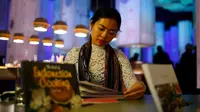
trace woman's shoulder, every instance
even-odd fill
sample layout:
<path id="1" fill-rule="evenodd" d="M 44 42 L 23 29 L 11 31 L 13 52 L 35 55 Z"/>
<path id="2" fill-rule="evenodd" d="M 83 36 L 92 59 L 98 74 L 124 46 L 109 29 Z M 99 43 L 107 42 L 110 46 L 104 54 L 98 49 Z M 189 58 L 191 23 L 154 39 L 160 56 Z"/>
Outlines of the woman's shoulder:
<path id="1" fill-rule="evenodd" d="M 74 64 L 78 62 L 78 58 L 80 49 L 80 47 L 75 47 L 71 49 L 67 54 L 65 58 L 65 61 L 64 62 L 72 64 Z"/>
<path id="2" fill-rule="evenodd" d="M 67 53 L 79 53 L 80 49 L 80 47 L 74 47 Z"/>
<path id="3" fill-rule="evenodd" d="M 114 49 L 115 53 L 116 53 L 118 58 L 121 57 L 122 57 L 126 58 L 125 54 L 119 49 Z"/>
<path id="4" fill-rule="evenodd" d="M 117 56 L 120 63 L 123 64 L 129 64 L 129 61 L 126 55 L 119 49 L 116 49 L 114 50 Z"/>

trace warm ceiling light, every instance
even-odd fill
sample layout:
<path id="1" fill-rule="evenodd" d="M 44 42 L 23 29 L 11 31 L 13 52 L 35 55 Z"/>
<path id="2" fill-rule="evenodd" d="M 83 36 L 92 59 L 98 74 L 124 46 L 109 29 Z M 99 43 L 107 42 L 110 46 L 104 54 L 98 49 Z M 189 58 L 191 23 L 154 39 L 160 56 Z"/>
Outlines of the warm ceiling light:
<path id="1" fill-rule="evenodd" d="M 52 46 L 52 40 L 49 36 L 49 38 L 44 38 L 42 41 L 44 46 Z"/>
<path id="2" fill-rule="evenodd" d="M 74 30 L 75 36 L 80 37 L 86 37 L 88 32 L 89 32 L 88 28 L 84 25 L 77 25 L 75 29 Z"/>
<path id="3" fill-rule="evenodd" d="M 56 40 L 55 43 L 55 47 L 59 48 L 63 48 L 64 46 L 64 41 L 62 40 Z"/>
<path id="4" fill-rule="evenodd" d="M 29 39 L 29 44 L 36 45 L 38 45 L 40 40 L 40 38 L 36 35 L 32 35 Z"/>
<path id="5" fill-rule="evenodd" d="M 138 61 L 134 63 L 133 72 L 135 75 L 139 75 L 143 74 L 143 71 L 141 65 L 142 67 L 143 62 L 142 61 Z"/>
<path id="6" fill-rule="evenodd" d="M 123 2 L 118 4 L 119 5 L 115 8 L 121 13 L 122 13 L 121 17 L 123 20 L 121 26 L 121 31 L 117 37 L 117 47 L 147 47 L 154 46 L 156 41 L 155 34 L 156 29 L 155 24 L 156 20 L 155 15 L 156 10 L 154 1 L 156 0 L 130 0 L 130 2 L 124 3 Z M 127 10 L 131 11 L 129 12 L 131 13 L 127 13 Z M 128 3 L 133 4 L 131 5 L 127 5 Z M 161 0 L 164 1 L 170 1 L 168 0 Z M 127 1 L 129 0 L 125 0 Z"/>
<path id="7" fill-rule="evenodd" d="M 34 22 L 33 21 L 34 29 L 35 31 L 44 32 L 46 32 L 48 28 L 50 25 L 49 25 L 47 20 L 44 18 L 36 18 Z"/>
<path id="8" fill-rule="evenodd" d="M 54 29 L 54 33 L 57 34 L 63 34 L 67 33 L 68 26 L 67 25 L 64 21 L 58 21 L 51 27 Z"/>
<path id="9" fill-rule="evenodd" d="M 13 37 L 14 41 L 13 39 L 13 42 L 18 43 L 24 43 L 24 35 L 21 33 L 15 33 Z"/>
<path id="10" fill-rule="evenodd" d="M 0 30 L 0 40 L 9 40 L 10 36 L 11 36 L 9 32 L 10 31 L 4 30 Z"/>

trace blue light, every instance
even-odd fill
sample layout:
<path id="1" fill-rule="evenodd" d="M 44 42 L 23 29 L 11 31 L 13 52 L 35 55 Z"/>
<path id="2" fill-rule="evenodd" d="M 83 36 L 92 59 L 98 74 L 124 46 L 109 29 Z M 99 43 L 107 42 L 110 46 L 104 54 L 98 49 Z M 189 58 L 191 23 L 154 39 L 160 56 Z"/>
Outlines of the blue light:
<path id="1" fill-rule="evenodd" d="M 152 63 L 153 57 L 153 51 L 152 47 L 148 47 L 146 48 L 142 48 L 142 61 L 145 63 Z"/>
<path id="2" fill-rule="evenodd" d="M 40 17 L 42 17 L 46 18 L 49 24 L 52 25 L 53 23 L 53 16 L 54 12 L 53 14 L 54 6 L 54 1 L 45 0 L 41 0 L 40 3 Z M 38 47 L 38 60 L 49 60 L 51 58 L 52 52 L 52 47 L 49 47 L 43 46 L 43 44 L 41 41 Z M 48 32 L 42 33 L 38 33 L 40 38 L 41 38 L 41 40 L 45 37 L 52 37 L 53 35 L 53 30 L 50 26 L 47 31 Z"/>
<path id="3" fill-rule="evenodd" d="M 164 27 L 165 27 L 163 22 L 156 22 L 156 44 L 154 48 L 153 49 L 154 55 L 157 51 L 157 46 L 162 46 L 163 48 L 164 49 L 165 49 L 164 40 L 164 29 L 165 31 Z"/>
<path id="4" fill-rule="evenodd" d="M 94 14 L 94 13 L 91 9 L 89 12 L 89 18 L 92 18 Z"/>
<path id="5" fill-rule="evenodd" d="M 179 57 L 179 50 L 178 45 L 179 47 L 178 38 L 178 27 L 176 26 L 172 26 L 170 29 L 170 36 L 171 40 L 170 44 L 171 42 L 171 47 L 170 54 L 169 55 L 171 59 L 174 63 L 174 64 L 178 63 L 180 58 Z"/>
<path id="6" fill-rule="evenodd" d="M 179 32 L 178 30 L 179 38 L 179 45 L 180 55 L 179 55 L 180 57 L 185 50 L 185 45 L 189 43 L 192 44 L 192 23 L 191 22 L 186 20 L 187 21 L 180 21 L 178 24 L 178 28 Z"/>
<path id="7" fill-rule="evenodd" d="M 170 57 L 171 51 L 171 42 L 170 31 L 165 31 L 164 36 L 164 41 L 165 39 L 164 43 L 165 41 L 165 47 L 164 48 L 165 52 L 169 54 Z M 171 57 L 170 58 L 171 60 Z"/>

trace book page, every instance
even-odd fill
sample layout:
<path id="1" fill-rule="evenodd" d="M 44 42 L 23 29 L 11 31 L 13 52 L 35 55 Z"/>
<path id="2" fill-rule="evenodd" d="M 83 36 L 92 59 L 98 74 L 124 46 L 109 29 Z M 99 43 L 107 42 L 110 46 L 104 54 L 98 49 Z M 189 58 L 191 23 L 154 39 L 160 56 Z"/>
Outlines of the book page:
<path id="1" fill-rule="evenodd" d="M 79 81 L 79 85 L 84 87 L 88 87 L 86 88 L 91 89 L 104 92 L 112 92 L 117 94 L 119 92 L 117 91 L 109 88 L 103 87 L 105 86 L 95 84 L 87 81 Z"/>
<path id="2" fill-rule="evenodd" d="M 79 81 L 79 86 L 81 87 L 79 87 L 81 92 L 81 96 L 85 98 L 113 98 L 120 99 L 124 99 L 124 95 L 122 93 L 112 89 L 104 87 L 105 86 L 95 84 L 90 82 L 84 81 Z"/>

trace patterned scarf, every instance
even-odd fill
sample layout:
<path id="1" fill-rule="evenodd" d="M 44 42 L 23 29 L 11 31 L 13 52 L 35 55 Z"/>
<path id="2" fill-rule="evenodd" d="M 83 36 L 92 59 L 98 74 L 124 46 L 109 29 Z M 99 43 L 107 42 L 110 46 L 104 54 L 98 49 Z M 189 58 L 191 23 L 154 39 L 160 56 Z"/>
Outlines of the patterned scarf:
<path id="1" fill-rule="evenodd" d="M 122 83 L 121 76 L 121 70 L 119 62 L 116 54 L 113 48 L 109 45 L 109 44 L 105 46 L 106 54 L 105 66 L 104 77 L 104 86 L 108 88 L 116 90 L 121 92 L 122 90 L 122 86 L 121 81 Z M 91 48 L 92 50 L 91 43 L 91 37 L 89 41 L 90 42 L 85 43 L 81 48 L 79 54 L 78 64 L 79 76 L 79 80 L 87 81 L 91 82 L 91 78 L 89 77 L 93 74 L 89 71 L 89 64 L 91 53 Z"/>

